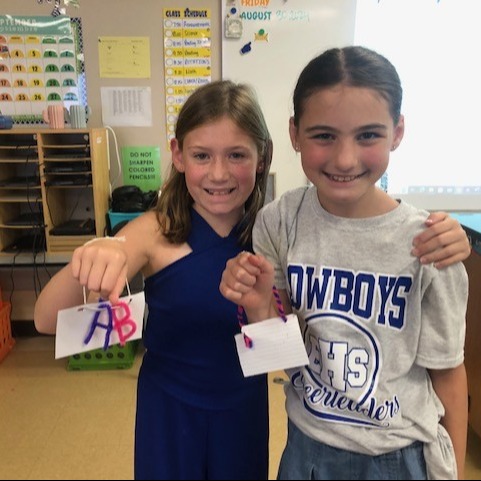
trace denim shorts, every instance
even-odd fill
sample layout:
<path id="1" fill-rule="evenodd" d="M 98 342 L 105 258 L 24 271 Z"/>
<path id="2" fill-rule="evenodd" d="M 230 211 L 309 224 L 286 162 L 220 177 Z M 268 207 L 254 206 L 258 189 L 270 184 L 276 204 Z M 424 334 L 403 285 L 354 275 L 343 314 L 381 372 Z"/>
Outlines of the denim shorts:
<path id="1" fill-rule="evenodd" d="M 332 447 L 314 440 L 301 432 L 290 420 L 288 426 L 288 440 L 281 459 L 277 480 L 415 480 L 427 480 L 426 467 L 423 452 L 423 443 L 418 441 L 402 449 L 376 456 L 366 455 Z"/>

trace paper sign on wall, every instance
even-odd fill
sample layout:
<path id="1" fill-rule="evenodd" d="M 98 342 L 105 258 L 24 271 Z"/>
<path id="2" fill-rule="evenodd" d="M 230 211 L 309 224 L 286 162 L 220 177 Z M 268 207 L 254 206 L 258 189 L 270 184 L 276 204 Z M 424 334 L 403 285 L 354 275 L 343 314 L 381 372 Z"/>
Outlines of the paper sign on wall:
<path id="1" fill-rule="evenodd" d="M 151 87 L 134 87 L 101 87 L 102 119 L 103 125 L 109 126 L 134 127 L 148 127 L 152 126 Z"/>
<path id="2" fill-rule="evenodd" d="M 99 37 L 98 41 L 100 78 L 150 78 L 151 73 L 150 66 L 150 45 L 148 37 Z"/>
<path id="3" fill-rule="evenodd" d="M 142 147 L 122 147 L 122 172 L 124 185 L 135 185 L 145 192 L 152 190 L 158 190 L 161 184 L 160 161 L 160 147 L 151 147 L 146 146 Z"/>

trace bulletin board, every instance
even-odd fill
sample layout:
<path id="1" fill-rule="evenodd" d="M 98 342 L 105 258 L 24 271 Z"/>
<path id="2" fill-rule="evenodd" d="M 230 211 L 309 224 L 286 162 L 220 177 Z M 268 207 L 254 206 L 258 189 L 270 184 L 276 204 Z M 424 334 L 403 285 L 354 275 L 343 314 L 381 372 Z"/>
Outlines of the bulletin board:
<path id="1" fill-rule="evenodd" d="M 223 29 L 222 42 L 222 77 L 247 83 L 255 88 L 273 139 L 274 153 L 271 171 L 276 173 L 276 194 L 280 195 L 287 190 L 307 183 L 302 171 L 299 158 L 293 150 L 289 140 L 288 127 L 289 118 L 292 114 L 292 95 L 298 75 L 309 60 L 327 48 L 349 45 L 353 43 L 356 7 L 356 0 L 221 0 Z"/>
<path id="2" fill-rule="evenodd" d="M 68 108 L 72 104 L 86 104 L 86 92 L 84 78 L 84 66 L 82 50 L 82 40 L 81 19 L 64 16 L 22 16 L 0 15 L 0 110 L 2 114 L 11 116 L 16 124 L 34 124 L 42 121 L 42 112 L 48 105 L 61 104 Z"/>

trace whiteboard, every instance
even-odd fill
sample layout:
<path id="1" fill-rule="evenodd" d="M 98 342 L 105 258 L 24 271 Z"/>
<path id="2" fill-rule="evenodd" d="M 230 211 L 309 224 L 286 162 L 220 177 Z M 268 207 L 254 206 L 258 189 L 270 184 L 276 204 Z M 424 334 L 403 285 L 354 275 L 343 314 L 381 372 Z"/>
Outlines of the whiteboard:
<path id="1" fill-rule="evenodd" d="M 353 43 L 356 7 L 356 0 L 222 0 L 222 18 L 223 22 L 222 37 L 222 78 L 250 84 L 256 91 L 273 139 L 274 153 L 271 171 L 275 173 L 276 184 L 275 189 L 276 197 L 288 190 L 306 184 L 307 180 L 302 170 L 299 157 L 294 151 L 290 143 L 288 129 L 289 119 L 292 114 L 292 95 L 299 74 L 308 61 L 327 48 L 349 45 Z M 238 38 L 226 38 L 225 24 L 228 13 L 230 19 L 237 18 L 242 26 L 242 35 Z M 250 42 L 250 49 L 246 54 L 240 51 Z M 231 8 L 236 8 L 234 16 Z"/>
<path id="2" fill-rule="evenodd" d="M 357 6 L 354 42 L 373 49 L 386 56 L 396 66 L 403 88 L 403 101 L 402 112 L 405 117 L 405 134 L 400 146 L 391 156 L 388 169 L 387 190 L 389 194 L 427 210 L 481 211 L 481 187 L 479 141 L 479 114 L 481 110 L 481 71 L 478 60 L 481 37 L 479 22 L 481 15 L 481 2 L 477 0 L 383 0 L 382 2 L 370 1 L 359 1 Z"/>

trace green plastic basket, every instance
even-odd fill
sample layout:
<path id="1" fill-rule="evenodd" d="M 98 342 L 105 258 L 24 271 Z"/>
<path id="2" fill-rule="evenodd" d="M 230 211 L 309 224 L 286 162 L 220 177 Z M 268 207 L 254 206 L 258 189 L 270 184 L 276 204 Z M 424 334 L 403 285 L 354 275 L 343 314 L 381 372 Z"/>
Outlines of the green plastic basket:
<path id="1" fill-rule="evenodd" d="M 133 366 L 139 341 L 135 340 L 126 343 L 123 347 L 119 344 L 111 346 L 106 350 L 98 349 L 74 355 L 69 357 L 67 368 L 69 370 L 96 370 L 119 369 L 127 369 Z"/>

